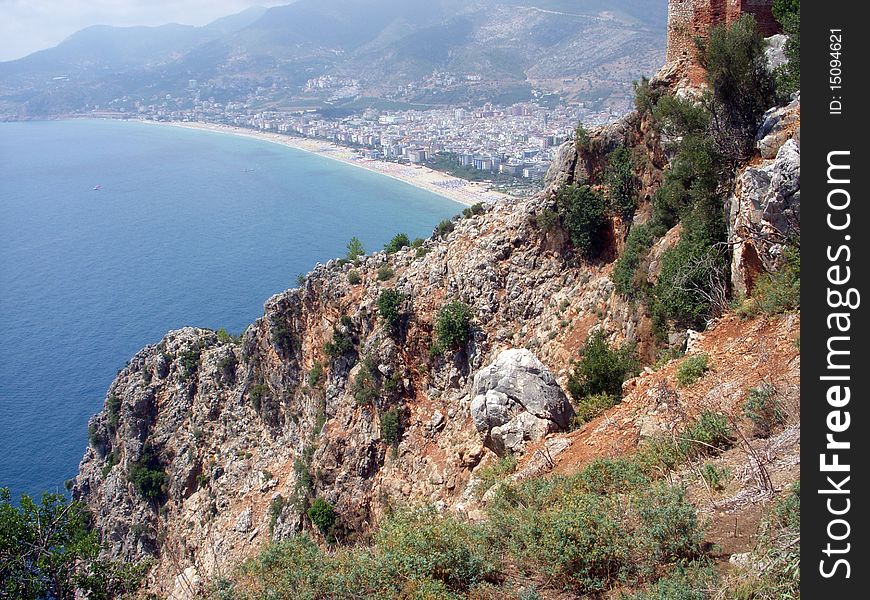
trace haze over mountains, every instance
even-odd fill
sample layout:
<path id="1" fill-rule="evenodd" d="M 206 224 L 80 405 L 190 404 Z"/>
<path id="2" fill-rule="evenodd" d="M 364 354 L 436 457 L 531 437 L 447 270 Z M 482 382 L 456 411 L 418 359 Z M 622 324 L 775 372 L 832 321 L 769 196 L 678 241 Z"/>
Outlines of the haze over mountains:
<path id="1" fill-rule="evenodd" d="M 589 100 L 627 92 L 632 80 L 655 70 L 663 61 L 666 20 L 666 0 L 477 0 L 473 2 L 454 0 L 300 0 L 270 9 L 253 8 L 200 27 L 171 24 L 155 27 L 88 27 L 53 48 L 0 64 L 0 115 L 13 119 L 87 111 L 125 96 L 144 99 L 188 93 L 193 85 L 202 96 L 225 101 L 251 102 L 255 95 L 260 109 L 328 106 L 358 108 L 380 101 L 382 106 L 458 104 L 485 101 L 517 101 L 527 99 L 532 89 L 559 93 L 563 98 Z"/>

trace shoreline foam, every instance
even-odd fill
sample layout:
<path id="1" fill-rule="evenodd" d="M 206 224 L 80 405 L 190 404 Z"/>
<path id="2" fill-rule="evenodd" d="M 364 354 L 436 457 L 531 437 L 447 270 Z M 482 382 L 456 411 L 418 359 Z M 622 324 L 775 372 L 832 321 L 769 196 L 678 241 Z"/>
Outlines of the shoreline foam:
<path id="1" fill-rule="evenodd" d="M 437 171 L 421 165 L 407 165 L 362 157 L 349 148 L 324 140 L 296 137 L 283 134 L 258 131 L 228 125 L 194 122 L 159 122 L 142 120 L 143 123 L 173 126 L 196 130 L 227 134 L 270 142 L 331 159 L 400 181 L 466 206 L 470 206 L 480 202 L 491 203 L 510 197 L 505 194 L 491 190 L 486 184 L 472 182 Z"/>

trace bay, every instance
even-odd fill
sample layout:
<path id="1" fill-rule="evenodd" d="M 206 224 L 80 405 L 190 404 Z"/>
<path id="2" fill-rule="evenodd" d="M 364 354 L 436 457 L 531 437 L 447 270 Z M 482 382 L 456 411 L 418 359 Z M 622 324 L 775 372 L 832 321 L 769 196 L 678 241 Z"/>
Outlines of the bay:
<path id="1" fill-rule="evenodd" d="M 254 139 L 172 127 L 120 121 L 75 120 L 0 124 L 0 458 L 0 487 L 10 487 L 14 499 L 23 492 L 38 496 L 42 491 L 63 491 L 63 482 L 74 475 L 87 442 L 87 418 L 102 408 L 106 389 L 119 368 L 142 346 L 159 341 L 166 331 L 189 325 L 240 332 L 262 313 L 263 301 L 273 294 L 296 285 L 296 278 L 318 263 L 344 254 L 347 241 L 357 235 L 369 251 L 379 249 L 397 232 L 426 238 L 438 222 L 463 208 L 452 201 L 392 179 L 305 152 Z"/>

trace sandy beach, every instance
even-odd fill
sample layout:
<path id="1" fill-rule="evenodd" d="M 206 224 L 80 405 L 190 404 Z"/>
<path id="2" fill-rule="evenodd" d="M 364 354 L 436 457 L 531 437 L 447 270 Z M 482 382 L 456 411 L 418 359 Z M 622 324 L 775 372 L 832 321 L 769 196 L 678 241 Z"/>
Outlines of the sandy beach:
<path id="1" fill-rule="evenodd" d="M 301 138 L 275 133 L 257 131 L 226 125 L 190 122 L 161 122 L 160 124 L 246 137 L 275 143 L 335 160 L 404 182 L 467 206 L 481 202 L 490 203 L 509 197 L 502 193 L 490 190 L 488 185 L 465 180 L 442 173 L 420 165 L 407 165 L 365 158 L 351 149 L 323 140 Z"/>

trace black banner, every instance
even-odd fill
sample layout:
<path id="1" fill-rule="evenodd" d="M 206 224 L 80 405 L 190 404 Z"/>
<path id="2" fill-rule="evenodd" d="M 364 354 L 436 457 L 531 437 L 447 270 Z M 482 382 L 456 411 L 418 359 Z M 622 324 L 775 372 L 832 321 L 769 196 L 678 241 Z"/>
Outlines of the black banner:
<path id="1" fill-rule="evenodd" d="M 863 3 L 805 0 L 801 7 L 801 50 L 802 310 L 801 343 L 802 365 L 801 583 L 803 598 L 866 598 L 870 591 L 870 561 L 867 550 L 870 540 L 867 523 L 870 445 L 870 414 L 867 409 L 870 361 L 867 349 L 867 266 L 870 261 L 870 216 L 867 209 L 867 183 L 870 178 L 865 128 L 870 112 L 864 91 L 870 57 L 870 36 Z"/>

